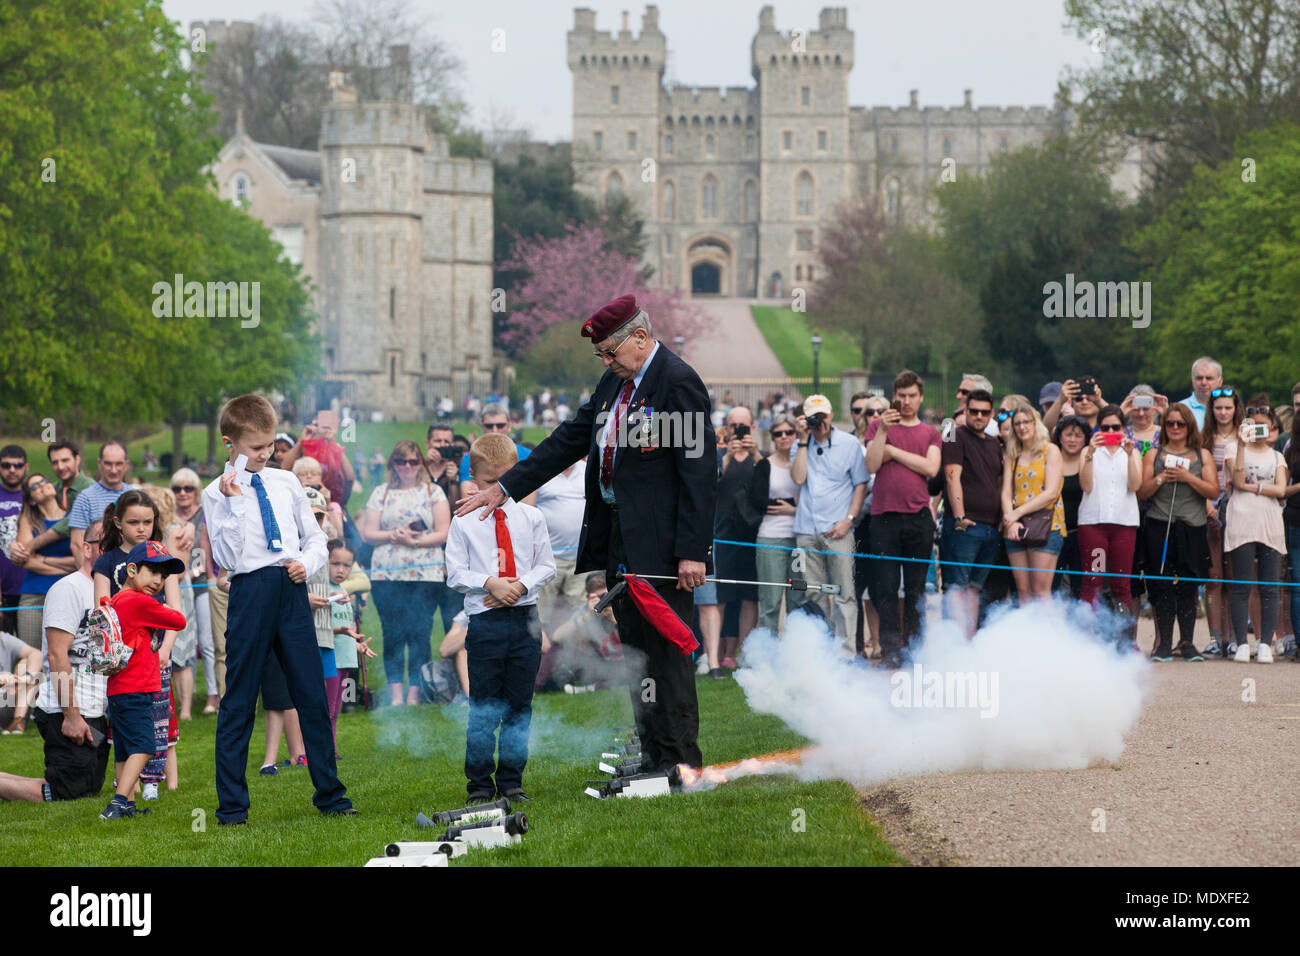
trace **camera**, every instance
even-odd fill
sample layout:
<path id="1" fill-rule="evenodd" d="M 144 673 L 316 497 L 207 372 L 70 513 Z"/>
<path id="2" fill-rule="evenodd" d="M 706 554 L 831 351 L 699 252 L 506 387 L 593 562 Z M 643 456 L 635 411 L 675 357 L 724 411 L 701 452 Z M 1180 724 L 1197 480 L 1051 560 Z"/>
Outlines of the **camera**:
<path id="1" fill-rule="evenodd" d="M 443 461 L 449 461 L 456 464 L 459 464 L 464 455 L 465 449 L 459 443 L 453 443 L 437 449 Z"/>
<path id="2" fill-rule="evenodd" d="M 818 413 L 807 417 L 807 424 L 811 431 L 820 431 L 826 426 L 827 420 L 827 416 L 823 413 Z"/>
<path id="3" fill-rule="evenodd" d="M 746 424 L 740 423 L 732 426 L 732 439 L 742 439 L 750 434 L 750 426 Z"/>
<path id="4" fill-rule="evenodd" d="M 1084 377 L 1079 382 L 1079 396 L 1090 396 L 1096 394 L 1096 380 L 1092 377 Z"/>
<path id="5" fill-rule="evenodd" d="M 1265 440 L 1269 437 L 1270 431 L 1270 426 L 1266 423 L 1255 422 L 1249 434 L 1255 440 Z"/>

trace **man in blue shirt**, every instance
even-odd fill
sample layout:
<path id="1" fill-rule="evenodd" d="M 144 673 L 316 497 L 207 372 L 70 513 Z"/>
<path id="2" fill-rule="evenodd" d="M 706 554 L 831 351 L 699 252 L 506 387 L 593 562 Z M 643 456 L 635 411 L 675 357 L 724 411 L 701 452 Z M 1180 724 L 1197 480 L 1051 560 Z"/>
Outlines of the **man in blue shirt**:
<path id="1" fill-rule="evenodd" d="M 1198 429 L 1203 428 L 1206 410 L 1210 401 L 1210 394 L 1213 389 L 1221 387 L 1223 383 L 1222 366 L 1209 356 L 1202 356 L 1193 363 L 1192 370 L 1193 394 L 1181 400 L 1192 412 L 1196 419 Z"/>
<path id="2" fill-rule="evenodd" d="M 98 459 L 99 471 L 97 481 L 79 493 L 68 516 L 72 550 L 73 555 L 79 554 L 85 530 L 93 521 L 102 519 L 104 510 L 108 504 L 115 502 L 126 491 L 137 487 L 123 482 L 129 465 L 125 445 L 117 440 L 109 440 L 102 445 Z"/>
<path id="3" fill-rule="evenodd" d="M 856 654 L 856 630 L 858 610 L 854 586 L 854 538 L 851 532 L 866 498 L 868 477 L 863 447 L 855 436 L 831 425 L 832 405 L 824 395 L 812 395 L 803 404 L 803 414 L 796 419 L 797 452 L 790 469 L 791 478 L 800 488 L 794 524 L 796 543 L 803 565 L 803 575 L 810 584 L 838 584 L 841 593 L 833 596 L 830 621 L 835 634 L 844 642 L 849 656 Z"/>
<path id="4" fill-rule="evenodd" d="M 503 405 L 496 403 L 485 404 L 481 414 L 480 421 L 484 434 L 495 432 L 507 434 L 510 428 L 508 411 Z M 464 455 L 461 460 L 460 471 L 460 481 L 469 481 L 469 455 Z M 527 459 L 532 450 L 516 442 L 516 451 L 520 462 Z"/>

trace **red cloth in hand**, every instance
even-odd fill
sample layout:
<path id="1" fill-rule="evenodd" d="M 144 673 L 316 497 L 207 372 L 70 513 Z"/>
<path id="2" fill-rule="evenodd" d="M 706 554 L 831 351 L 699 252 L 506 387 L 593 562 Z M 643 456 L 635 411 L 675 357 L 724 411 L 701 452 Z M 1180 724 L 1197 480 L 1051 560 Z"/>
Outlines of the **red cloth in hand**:
<path id="1" fill-rule="evenodd" d="M 684 623 L 651 584 L 636 575 L 625 573 L 624 577 L 630 597 L 647 622 L 680 650 L 682 654 L 688 656 L 696 650 L 699 645 L 690 626 Z"/>

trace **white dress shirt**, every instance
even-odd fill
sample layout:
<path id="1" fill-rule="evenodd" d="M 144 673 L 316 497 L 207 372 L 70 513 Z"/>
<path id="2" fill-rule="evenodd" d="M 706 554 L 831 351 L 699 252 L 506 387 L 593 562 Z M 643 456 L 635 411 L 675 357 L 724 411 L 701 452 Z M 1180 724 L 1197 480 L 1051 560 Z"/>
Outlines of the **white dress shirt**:
<path id="1" fill-rule="evenodd" d="M 220 479 L 215 479 L 204 489 L 202 503 L 214 562 L 218 567 L 227 569 L 232 576 L 295 560 L 302 562 L 308 579 L 327 563 L 327 537 L 316 520 L 298 478 L 289 471 L 264 467 L 259 473 L 279 527 L 282 551 L 272 551 L 268 546 L 256 490 L 243 480 L 239 482 L 241 496 L 225 497 L 219 487 Z"/>
<path id="2" fill-rule="evenodd" d="M 1128 477 L 1129 455 L 1119 449 L 1113 455 L 1105 447 L 1094 449 L 1092 456 L 1093 490 L 1083 493 L 1078 510 L 1077 525 L 1113 524 L 1136 527 L 1139 523 L 1139 508 L 1135 492 L 1128 489 Z"/>
<path id="3" fill-rule="evenodd" d="M 499 568 L 495 517 L 491 515 L 480 521 L 481 508 L 466 515 L 452 518 L 445 549 L 447 584 L 465 596 L 464 609 L 470 616 L 490 609 L 483 602 L 488 595 L 485 584 L 489 578 L 503 576 Z M 536 605 L 540 588 L 557 575 L 545 519 L 539 509 L 508 499 L 502 506 L 510 536 L 517 576 L 527 589 L 513 607 Z"/>

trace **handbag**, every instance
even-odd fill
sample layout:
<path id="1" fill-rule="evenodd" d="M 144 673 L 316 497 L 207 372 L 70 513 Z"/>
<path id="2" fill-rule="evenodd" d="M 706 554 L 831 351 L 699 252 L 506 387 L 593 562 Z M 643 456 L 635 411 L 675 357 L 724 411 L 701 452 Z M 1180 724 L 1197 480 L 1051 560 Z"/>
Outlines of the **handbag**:
<path id="1" fill-rule="evenodd" d="M 1027 548 L 1040 548 L 1046 545 L 1051 532 L 1053 517 L 1053 509 L 1042 509 L 1023 516 L 1020 523 L 1023 527 L 1023 536 L 1019 539 L 1018 543 Z"/>

